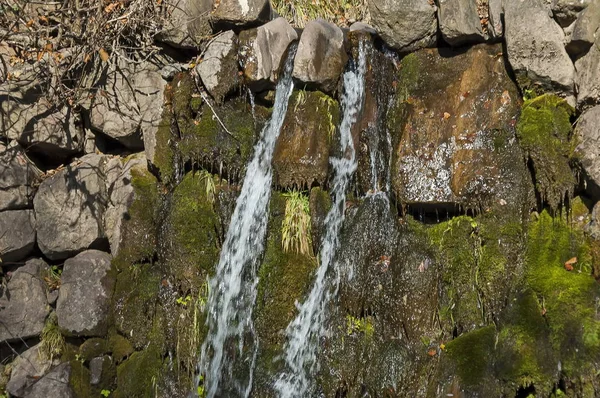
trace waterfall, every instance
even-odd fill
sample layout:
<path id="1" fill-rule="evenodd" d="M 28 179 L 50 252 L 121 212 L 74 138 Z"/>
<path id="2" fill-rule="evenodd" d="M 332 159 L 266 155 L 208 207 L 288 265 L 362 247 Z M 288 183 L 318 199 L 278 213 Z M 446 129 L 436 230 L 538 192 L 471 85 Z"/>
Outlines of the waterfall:
<path id="1" fill-rule="evenodd" d="M 258 346 L 252 322 L 252 309 L 256 298 L 257 276 L 257 266 L 264 247 L 264 241 L 268 217 L 268 208 L 271 192 L 273 151 L 287 111 L 289 97 L 293 91 L 292 70 L 296 47 L 294 43 L 290 48 L 281 79 L 277 85 L 272 117 L 261 132 L 261 136 L 255 147 L 253 157 L 249 164 L 221 252 L 215 275 L 210 280 L 210 291 L 208 301 L 209 312 L 207 316 L 208 334 L 202 346 L 199 369 L 204 376 L 207 398 L 215 397 L 219 392 L 220 383 L 228 381 L 228 388 L 236 388 L 239 396 L 248 396 L 252 385 L 252 377 Z M 233 361 L 226 361 L 226 349 L 235 345 L 236 341 L 239 353 L 238 364 L 244 354 L 244 336 L 247 332 L 251 334 L 254 347 L 250 358 L 243 360 L 249 363 L 249 382 L 244 386 L 233 378 Z"/>
<path id="2" fill-rule="evenodd" d="M 325 220 L 326 229 L 320 254 L 319 265 L 313 287 L 305 301 L 298 309 L 299 313 L 286 329 L 287 341 L 284 347 L 284 357 L 287 369 L 277 379 L 275 386 L 281 398 L 304 397 L 310 396 L 311 380 L 318 369 L 316 358 L 319 338 L 324 333 L 327 305 L 335 295 L 339 286 L 340 274 L 334 261 L 334 257 L 339 244 L 339 235 L 344 218 L 345 202 L 345 195 L 357 166 L 351 130 L 363 103 L 364 93 L 364 78 L 366 67 L 366 58 L 364 44 L 360 42 L 358 61 L 351 61 L 349 68 L 343 75 L 344 94 L 341 99 L 341 104 L 343 115 L 340 127 L 342 157 L 330 159 L 333 170 L 333 178 L 331 192 L 334 202 Z M 333 286 L 327 284 L 326 278 L 330 268 L 334 268 L 336 274 Z"/>

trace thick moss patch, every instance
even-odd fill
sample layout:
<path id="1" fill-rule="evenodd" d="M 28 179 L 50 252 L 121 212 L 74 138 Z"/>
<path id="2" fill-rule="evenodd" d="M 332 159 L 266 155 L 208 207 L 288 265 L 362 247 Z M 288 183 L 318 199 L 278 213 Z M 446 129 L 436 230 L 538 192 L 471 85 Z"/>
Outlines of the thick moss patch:
<path id="1" fill-rule="evenodd" d="M 570 167 L 570 162 L 574 156 L 576 142 L 572 136 L 571 118 L 574 114 L 574 109 L 564 100 L 552 94 L 546 94 L 536 98 L 525 101 L 517 128 L 518 136 L 521 147 L 526 151 L 533 165 L 536 182 L 536 187 L 542 198 L 554 207 L 562 203 L 566 194 L 572 194 L 576 181 Z"/>
<path id="2" fill-rule="evenodd" d="M 495 336 L 495 327 L 491 325 L 465 334 L 449 342 L 446 347 L 448 356 L 456 363 L 457 373 L 465 385 L 476 385 L 482 382 L 489 371 L 493 355 Z"/>
<path id="3" fill-rule="evenodd" d="M 162 366 L 162 354 L 157 348 L 152 345 L 145 350 L 140 352 L 136 352 L 127 360 L 120 365 L 117 369 L 118 388 L 114 391 L 113 396 L 116 398 L 150 397 L 155 395 L 157 382 Z"/>

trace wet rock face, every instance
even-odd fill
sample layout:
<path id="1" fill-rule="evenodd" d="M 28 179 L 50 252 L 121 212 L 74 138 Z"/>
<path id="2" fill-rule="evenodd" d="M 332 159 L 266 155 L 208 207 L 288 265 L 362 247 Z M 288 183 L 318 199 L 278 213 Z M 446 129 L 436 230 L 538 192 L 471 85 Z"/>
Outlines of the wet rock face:
<path id="1" fill-rule="evenodd" d="M 260 91 L 267 88 L 273 89 L 278 80 L 279 74 L 290 43 L 298 39 L 298 34 L 285 19 L 280 17 L 256 29 L 240 32 L 240 63 L 244 72 L 244 77 L 247 84 L 255 91 Z"/>
<path id="2" fill-rule="evenodd" d="M 15 141 L 7 146 L 0 144 L 0 211 L 7 210 L 12 210 L 28 208 L 32 205 L 32 201 L 35 190 L 34 186 L 42 172 L 28 159 L 28 158 L 22 149 Z"/>
<path id="3" fill-rule="evenodd" d="M 102 155 L 88 155 L 73 163 L 49 177 L 41 184 L 34 200 L 34 207 L 38 221 L 37 226 L 38 245 L 45 256 L 51 259 L 63 259 L 95 245 L 101 244 L 105 239 L 103 224 L 103 216 L 108 200 L 103 169 L 107 159 Z"/>
<path id="4" fill-rule="evenodd" d="M 315 183 L 322 186 L 327 180 L 329 161 L 329 150 L 339 122 L 339 106 L 337 102 L 325 94 L 318 92 L 296 91 L 290 99 L 290 103 L 283 127 L 275 148 L 273 163 L 276 184 L 283 187 L 310 187 Z"/>
<path id="5" fill-rule="evenodd" d="M 452 46 L 458 46 L 468 43 L 481 42 L 485 40 L 479 17 L 477 11 L 477 5 L 475 1 L 467 0 L 440 0 L 438 12 L 440 23 L 440 29 L 443 39 Z"/>
<path id="6" fill-rule="evenodd" d="M 435 5 L 427 0 L 369 0 L 368 5 L 372 20 L 373 27 L 377 30 L 383 39 L 392 47 L 402 52 L 407 52 L 414 51 L 420 48 L 433 46 L 436 41 L 437 28 L 436 9 Z"/>
<path id="7" fill-rule="evenodd" d="M 588 110 L 582 114 L 576 126 L 575 133 L 578 138 L 578 143 L 577 151 L 581 159 L 581 163 L 586 176 L 589 182 L 587 187 L 588 191 L 595 198 L 600 198 L 600 105 Z"/>
<path id="8" fill-rule="evenodd" d="M 165 30 L 157 35 L 158 40 L 178 48 L 187 49 L 194 49 L 199 47 L 203 41 L 207 39 L 212 32 L 209 22 L 209 15 L 213 8 L 214 0 L 168 0 L 165 5 L 167 9 L 166 12 L 168 17 Z"/>
<path id="9" fill-rule="evenodd" d="M 111 266 L 111 258 L 110 254 L 94 250 L 89 250 L 65 261 L 61 281 L 61 287 L 57 304 L 58 326 L 69 335 L 80 336 L 102 336 L 106 334 L 108 326 L 107 321 L 109 306 L 114 286 L 114 278 L 108 274 Z"/>
<path id="10" fill-rule="evenodd" d="M 207 49 L 202 62 L 196 66 L 196 70 L 207 90 L 217 102 L 222 102 L 226 95 L 230 94 L 239 84 L 237 52 L 238 54 L 238 39 L 236 34 L 231 30 L 221 34 L 211 42 Z"/>
<path id="11" fill-rule="evenodd" d="M 149 63 L 142 63 L 138 65 L 125 65 L 109 67 L 94 85 L 95 95 L 89 111 L 91 127 L 116 140 L 128 148 L 136 151 L 143 149 L 147 137 L 155 136 L 161 116 L 165 82 L 156 68 Z"/>
<path id="12" fill-rule="evenodd" d="M 42 272 L 49 268 L 43 260 L 29 260 L 26 264 L 15 271 L 7 285 L 5 291 L 0 299 L 0 321 L 3 326 L 0 332 L 0 341 L 12 342 L 37 336 L 41 333 L 49 310 L 47 305 L 46 286 L 42 278 Z"/>
<path id="13" fill-rule="evenodd" d="M 547 89 L 561 91 L 568 95 L 573 93 L 574 76 L 575 72 L 573 65 L 564 47 L 565 37 L 563 30 L 550 16 L 550 8 L 540 0 L 523 1 L 519 0 L 506 0 L 504 4 L 505 35 L 508 60 L 517 77 L 522 88 L 526 88 L 532 82 L 541 85 Z"/>
<path id="14" fill-rule="evenodd" d="M 227 27 L 231 26 L 240 27 L 249 27 L 258 25 L 270 21 L 272 11 L 269 0 L 221 0 L 211 15 L 211 19 L 212 23 L 219 27 Z"/>
<path id="15" fill-rule="evenodd" d="M 512 147 L 509 131 L 514 131 L 520 100 L 516 88 L 506 73 L 500 53 L 502 47 L 497 46 L 477 46 L 461 54 L 445 50 L 422 50 L 404 58 L 399 69 L 398 80 L 394 83 L 397 89 L 396 106 L 388 115 L 388 124 L 392 126 L 394 137 L 394 153 L 392 163 L 392 184 L 400 201 L 410 204 L 474 204 L 498 195 L 510 178 L 510 163 L 504 159 L 502 148 Z"/>
<path id="16" fill-rule="evenodd" d="M 13 210 L 0 212 L 0 259 L 4 262 L 13 262 L 21 260 L 25 258 L 33 251 L 36 239 L 36 218 L 33 210 Z"/>
<path id="17" fill-rule="evenodd" d="M 294 62 L 293 75 L 294 78 L 304 84 L 325 92 L 330 93 L 336 90 L 337 84 L 345 66 L 347 60 L 347 56 L 344 50 L 344 35 L 340 28 L 333 24 L 320 19 L 309 22 L 302 33 Z"/>

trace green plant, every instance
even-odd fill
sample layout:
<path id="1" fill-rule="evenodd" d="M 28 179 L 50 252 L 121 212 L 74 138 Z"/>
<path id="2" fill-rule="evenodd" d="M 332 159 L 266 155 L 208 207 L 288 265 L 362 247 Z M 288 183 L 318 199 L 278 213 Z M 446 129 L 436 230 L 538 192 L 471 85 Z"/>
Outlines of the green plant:
<path id="1" fill-rule="evenodd" d="M 47 285 L 50 290 L 56 290 L 60 287 L 61 281 L 62 270 L 58 268 L 58 266 L 54 265 L 47 269 L 46 274 L 43 278 Z"/>
<path id="2" fill-rule="evenodd" d="M 100 394 L 104 397 L 108 397 L 111 393 L 111 391 L 109 390 L 104 389 L 102 390 L 101 390 Z"/>
<path id="3" fill-rule="evenodd" d="M 42 357 L 51 360 L 55 357 L 61 355 L 64 348 L 65 342 L 64 338 L 61 333 L 58 325 L 56 313 L 52 312 L 48 318 L 41 333 L 41 340 L 39 352 Z"/>
<path id="4" fill-rule="evenodd" d="M 178 297 L 176 301 L 176 303 L 185 307 L 190 303 L 192 299 L 190 295 L 188 295 L 184 297 Z"/>
<path id="5" fill-rule="evenodd" d="M 354 334 L 363 333 L 367 337 L 372 337 L 374 333 L 374 328 L 373 323 L 371 317 L 359 318 L 348 315 L 347 314 L 346 319 L 347 328 L 346 333 L 349 336 Z"/>
<path id="6" fill-rule="evenodd" d="M 284 194 L 286 201 L 285 215 L 282 223 L 282 245 L 285 252 L 294 252 L 308 255 L 312 255 L 311 221 L 308 197 L 299 191 L 294 191 Z"/>
<path id="7" fill-rule="evenodd" d="M 274 9 L 291 23 L 299 27 L 304 27 L 307 22 L 318 18 L 322 18 L 329 21 L 337 24 L 346 26 L 355 21 L 364 20 L 368 12 L 365 0 L 274 0 L 272 3 Z"/>
<path id="8" fill-rule="evenodd" d="M 216 196 L 216 188 L 215 179 L 212 174 L 207 171 L 203 170 L 200 171 L 201 179 L 205 182 L 206 186 L 205 190 L 206 197 L 209 203 L 214 203 Z"/>

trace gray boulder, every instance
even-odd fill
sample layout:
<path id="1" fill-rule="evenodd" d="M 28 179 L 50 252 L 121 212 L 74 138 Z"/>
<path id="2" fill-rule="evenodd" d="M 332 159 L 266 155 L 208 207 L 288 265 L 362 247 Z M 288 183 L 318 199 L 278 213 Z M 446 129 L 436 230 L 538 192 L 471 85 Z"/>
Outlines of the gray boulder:
<path id="1" fill-rule="evenodd" d="M 597 106 L 584 112 L 579 118 L 575 129 L 575 133 L 578 139 L 579 144 L 577 148 L 587 182 L 587 190 L 596 199 L 600 199 L 600 106 Z"/>
<path id="2" fill-rule="evenodd" d="M 289 23 L 285 19 L 280 17 L 258 28 L 244 31 L 240 33 L 239 41 L 240 41 L 239 57 L 247 84 L 256 91 L 262 91 L 265 89 L 274 87 L 278 79 L 281 68 L 290 43 L 298 39 L 298 35 Z"/>
<path id="3" fill-rule="evenodd" d="M 28 256 L 34 248 L 36 237 L 36 220 L 33 210 L 11 210 L 0 212 L 0 258 L 4 263 L 20 261 Z"/>
<path id="4" fill-rule="evenodd" d="M 110 302 L 115 282 L 113 277 L 109 275 L 111 264 L 111 255 L 97 250 L 89 250 L 65 261 L 62 276 L 56 312 L 59 326 L 66 334 L 78 336 L 104 336 L 107 331 L 107 320 Z"/>
<path id="5" fill-rule="evenodd" d="M 13 273 L 0 300 L 0 338 L 1 342 L 25 339 L 38 336 L 44 327 L 45 320 L 49 312 L 46 295 L 46 286 L 42 278 L 42 273 L 48 266 L 42 259 L 32 259 Z"/>
<path id="6" fill-rule="evenodd" d="M 34 199 L 34 207 L 38 222 L 38 245 L 46 257 L 53 260 L 65 259 L 90 247 L 96 247 L 104 242 L 106 238 L 103 226 L 103 217 L 108 200 L 104 170 L 108 157 L 95 154 L 89 154 L 74 162 L 52 175 L 42 182 Z"/>
<path id="7" fill-rule="evenodd" d="M 597 202 L 594 206 L 591 215 L 591 219 L 589 223 L 585 226 L 585 230 L 587 234 L 596 240 L 600 240 L 600 202 Z"/>
<path id="8" fill-rule="evenodd" d="M 269 21 L 271 18 L 272 12 L 269 0 L 220 0 L 216 8 L 211 15 L 211 22 L 219 29 L 233 27 L 250 27 L 259 25 Z"/>
<path id="9" fill-rule="evenodd" d="M 489 0 L 488 3 L 488 33 L 491 39 L 498 39 L 503 37 L 504 29 L 502 20 L 502 16 L 503 12 L 502 5 L 503 0 Z"/>
<path id="10" fill-rule="evenodd" d="M 581 12 L 573 25 L 570 40 L 566 46 L 567 51 L 572 57 L 577 58 L 585 54 L 590 49 L 599 33 L 600 25 L 600 1 L 592 3 L 585 9 Z"/>
<path id="11" fill-rule="evenodd" d="M 238 39 L 235 33 L 230 30 L 219 35 L 209 44 L 202 60 L 196 67 L 196 71 L 200 77 L 207 90 L 217 102 L 222 102 L 224 98 L 238 87 L 239 83 L 237 53 L 238 55 Z"/>
<path id="12" fill-rule="evenodd" d="M 71 374 L 71 365 L 68 363 L 63 363 L 58 365 L 26 391 L 24 398 L 47 398 L 51 397 L 70 398 L 75 398 L 75 394 L 69 383 L 69 379 Z"/>
<path id="13" fill-rule="evenodd" d="M 577 72 L 576 82 L 577 90 L 577 103 L 579 107 L 583 107 L 596 104 L 600 104 L 600 37 L 590 49 L 587 54 L 576 61 L 575 65 Z"/>
<path id="14" fill-rule="evenodd" d="M 439 0 L 439 8 L 438 10 L 440 29 L 443 39 L 452 46 L 459 46 L 468 43 L 483 42 L 485 39 L 479 17 L 475 0 Z"/>
<path id="15" fill-rule="evenodd" d="M 531 83 L 539 84 L 548 90 L 557 90 L 569 95 L 573 94 L 575 69 L 564 47 L 565 35 L 560 26 L 551 18 L 549 7 L 541 0 L 504 0 L 504 16 L 506 45 L 508 60 L 513 69 L 522 88 L 526 88 Z"/>
<path id="16" fill-rule="evenodd" d="M 562 27 L 566 27 L 570 25 L 578 18 L 578 14 L 595 0 L 552 0 L 551 6 L 554 18 Z"/>
<path id="17" fill-rule="evenodd" d="M 209 15 L 213 8 L 214 0 L 168 0 L 163 3 L 167 17 L 162 31 L 156 37 L 157 40 L 168 44 L 176 48 L 191 49 L 198 48 L 203 41 L 210 37 L 212 30 L 209 21 Z"/>
<path id="18" fill-rule="evenodd" d="M 338 81 L 342 73 L 347 60 L 347 56 L 344 47 L 344 35 L 340 28 L 333 24 L 322 19 L 318 19 L 307 24 L 301 36 L 293 66 L 293 77 L 308 86 L 310 86 L 326 92 L 332 92 L 336 89 Z"/>
<path id="19" fill-rule="evenodd" d="M 156 67 L 148 63 L 125 65 L 118 67 L 110 67 L 94 87 L 97 90 L 89 109 L 90 123 L 92 128 L 118 141 L 131 150 L 142 150 L 144 146 L 143 136 L 147 134 L 155 134 L 162 116 L 163 93 L 166 83 Z"/>
<path id="20" fill-rule="evenodd" d="M 48 372 L 52 365 L 51 361 L 46 359 L 39 352 L 40 343 L 21 354 L 12 364 L 12 370 L 10 379 L 6 386 L 6 390 L 11 396 L 22 397 L 27 393 L 27 389 Z"/>
<path id="21" fill-rule="evenodd" d="M 0 143 L 0 211 L 5 210 L 13 210 L 26 208 L 31 206 L 34 192 L 35 190 L 34 185 L 38 180 L 42 173 L 29 159 L 17 142 L 13 141 L 7 147 Z"/>
<path id="22" fill-rule="evenodd" d="M 434 46 L 436 40 L 437 28 L 436 9 L 435 5 L 427 0 L 368 0 L 368 7 L 371 17 L 371 22 L 373 26 L 380 34 L 383 39 L 392 47 L 402 52 L 411 52 L 421 48 Z"/>

